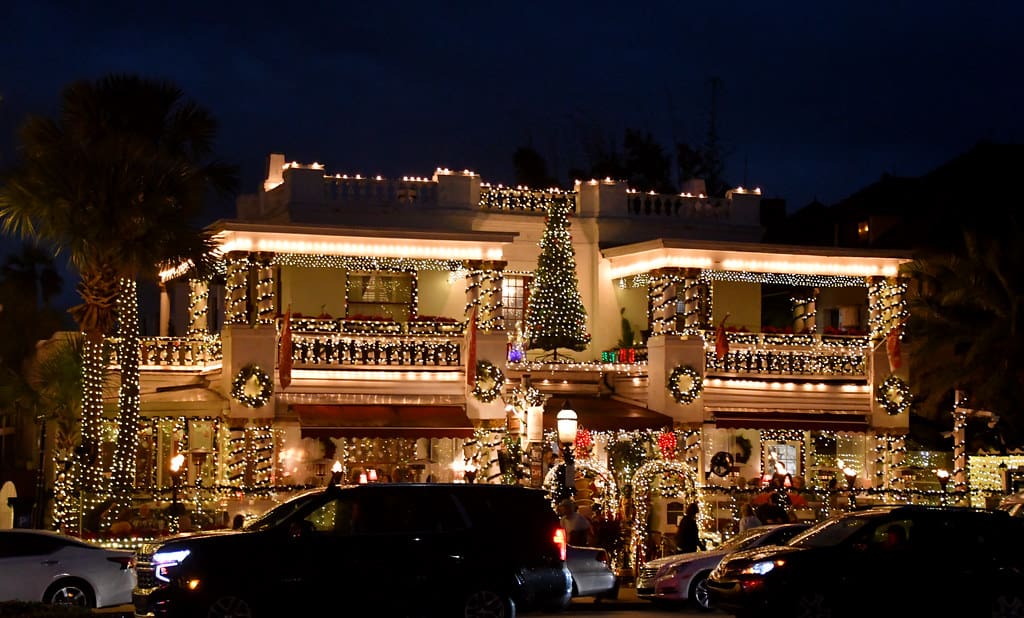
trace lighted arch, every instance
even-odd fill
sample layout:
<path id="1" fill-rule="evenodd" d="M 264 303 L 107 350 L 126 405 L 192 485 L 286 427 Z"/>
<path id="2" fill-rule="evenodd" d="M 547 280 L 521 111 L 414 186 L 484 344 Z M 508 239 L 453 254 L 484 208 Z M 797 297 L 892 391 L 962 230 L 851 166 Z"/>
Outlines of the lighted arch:
<path id="1" fill-rule="evenodd" d="M 698 501 L 699 495 L 693 468 L 682 462 L 665 460 L 657 460 L 646 463 L 638 469 L 632 480 L 634 513 L 630 534 L 630 553 L 635 559 L 634 565 L 642 565 L 646 560 L 646 549 L 644 541 L 649 533 L 648 516 L 652 491 L 651 482 L 656 476 L 676 475 L 682 479 L 682 491 L 671 494 L 661 493 L 662 497 L 682 497 L 687 502 Z"/>

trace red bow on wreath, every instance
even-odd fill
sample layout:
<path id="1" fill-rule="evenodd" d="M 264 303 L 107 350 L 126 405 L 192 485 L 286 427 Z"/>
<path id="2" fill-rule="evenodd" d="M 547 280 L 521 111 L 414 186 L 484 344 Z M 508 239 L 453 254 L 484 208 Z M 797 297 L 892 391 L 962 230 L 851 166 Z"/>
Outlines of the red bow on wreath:
<path id="1" fill-rule="evenodd" d="M 658 445 L 663 457 L 670 460 L 675 458 L 677 443 L 676 435 L 672 432 L 662 432 L 658 438 Z"/>
<path id="2" fill-rule="evenodd" d="M 593 444 L 591 433 L 587 429 L 580 427 L 577 432 L 576 441 L 575 439 L 574 449 L 576 453 L 584 454 L 589 452 Z"/>

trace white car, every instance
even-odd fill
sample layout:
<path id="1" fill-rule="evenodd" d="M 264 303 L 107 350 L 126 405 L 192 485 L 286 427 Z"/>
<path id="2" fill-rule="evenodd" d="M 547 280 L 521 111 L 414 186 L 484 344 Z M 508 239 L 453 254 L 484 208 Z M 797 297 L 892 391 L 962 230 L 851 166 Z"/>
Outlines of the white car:
<path id="1" fill-rule="evenodd" d="M 656 602 L 679 603 L 690 601 L 699 609 L 705 611 L 711 609 L 706 583 L 708 575 L 725 555 L 738 550 L 762 546 L 783 544 L 791 538 L 809 527 L 809 523 L 790 523 L 757 526 L 739 533 L 712 550 L 678 554 L 649 561 L 642 566 L 636 586 L 638 597 Z"/>
<path id="2" fill-rule="evenodd" d="M 134 552 L 127 550 L 112 550 L 69 536 L 50 531 L 29 529 L 0 529 L 0 601 L 39 602 L 92 608 L 131 604 L 132 590 L 135 585 Z"/>
<path id="3" fill-rule="evenodd" d="M 617 577 L 610 566 L 607 552 L 604 548 L 568 545 L 566 549 L 566 562 L 572 578 L 572 597 L 596 597 L 596 599 L 617 599 L 619 588 Z"/>

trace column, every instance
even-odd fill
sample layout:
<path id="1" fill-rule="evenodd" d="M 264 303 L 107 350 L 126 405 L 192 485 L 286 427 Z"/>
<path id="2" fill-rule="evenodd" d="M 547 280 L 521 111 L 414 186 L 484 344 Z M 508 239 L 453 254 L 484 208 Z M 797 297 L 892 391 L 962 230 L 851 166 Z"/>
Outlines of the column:
<path id="1" fill-rule="evenodd" d="M 225 302 L 225 325 L 240 324 L 248 324 L 248 276 L 250 264 L 249 254 L 242 252 L 232 252 L 226 257 Z"/>
<path id="2" fill-rule="evenodd" d="M 189 281 L 190 290 L 189 305 L 189 326 L 187 332 L 188 336 L 201 335 L 208 333 L 208 315 L 209 285 L 207 280 L 191 279 Z"/>
<path id="3" fill-rule="evenodd" d="M 477 307 L 477 323 L 480 330 L 487 332 L 504 330 L 503 311 L 503 270 L 508 262 L 502 261 L 466 260 L 463 267 L 467 270 L 466 280 L 467 316 L 471 314 L 473 308 Z"/>
<path id="4" fill-rule="evenodd" d="M 709 290 L 707 283 L 702 280 L 702 270 L 695 268 L 689 268 L 681 270 L 682 282 L 682 294 L 677 293 L 677 299 L 682 298 L 677 309 L 677 327 L 681 323 L 682 329 L 694 329 L 699 330 L 706 329 L 710 323 L 710 313 Z"/>
<path id="5" fill-rule="evenodd" d="M 870 277 L 868 281 L 869 323 L 870 338 L 875 341 L 885 338 L 893 328 L 897 328 L 897 334 L 902 337 L 903 325 L 909 314 L 905 298 L 907 290 L 907 284 L 904 279 L 896 277 Z"/>
<path id="6" fill-rule="evenodd" d="M 676 321 L 679 285 L 683 282 L 682 271 L 677 268 L 665 268 L 651 271 L 648 287 L 648 304 L 650 315 L 650 325 L 651 335 L 665 335 L 677 332 Z"/>
<path id="7" fill-rule="evenodd" d="M 276 297 L 275 292 L 276 286 L 273 262 L 273 254 L 267 253 L 259 253 L 256 257 L 257 266 L 255 288 L 256 324 L 270 324 L 275 322 L 277 317 Z"/>
<path id="8" fill-rule="evenodd" d="M 160 296 L 159 317 L 159 337 L 168 337 L 169 333 L 170 309 L 170 300 L 165 281 L 161 281 L 159 285 Z"/>
<path id="9" fill-rule="evenodd" d="M 793 314 L 793 329 L 795 333 L 812 333 L 816 332 L 816 299 L 819 292 L 818 288 L 812 288 L 806 295 L 792 298 Z"/>

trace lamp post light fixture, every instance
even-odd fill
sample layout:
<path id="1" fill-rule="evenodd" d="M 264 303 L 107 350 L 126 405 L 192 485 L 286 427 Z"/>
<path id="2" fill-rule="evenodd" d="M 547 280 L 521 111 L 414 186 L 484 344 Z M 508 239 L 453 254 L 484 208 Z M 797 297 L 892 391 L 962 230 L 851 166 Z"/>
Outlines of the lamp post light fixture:
<path id="1" fill-rule="evenodd" d="M 945 507 L 947 500 L 947 496 L 946 492 L 950 477 L 949 471 L 942 469 L 938 469 L 936 472 L 937 479 L 941 489 L 940 504 Z"/>
<path id="2" fill-rule="evenodd" d="M 850 510 L 856 509 L 856 501 L 855 488 L 857 477 L 857 471 L 850 467 L 844 467 L 843 472 L 849 493 L 849 500 Z"/>
<path id="3" fill-rule="evenodd" d="M 339 460 L 335 460 L 335 461 L 331 468 L 332 475 L 329 484 L 332 485 L 336 485 L 340 483 L 343 475 L 343 466 Z"/>
<path id="4" fill-rule="evenodd" d="M 180 504 L 178 500 L 178 491 L 182 469 L 185 459 L 184 454 L 178 453 L 170 459 L 170 470 L 172 478 L 172 503 L 168 512 L 170 516 L 177 518 L 184 514 L 184 505 Z"/>
<path id="5" fill-rule="evenodd" d="M 559 442 L 563 445 L 564 457 L 564 483 L 561 496 L 565 498 L 571 498 L 575 492 L 574 487 L 575 476 L 573 451 L 572 450 L 578 433 L 578 416 L 567 399 L 556 418 L 557 429 Z"/>

